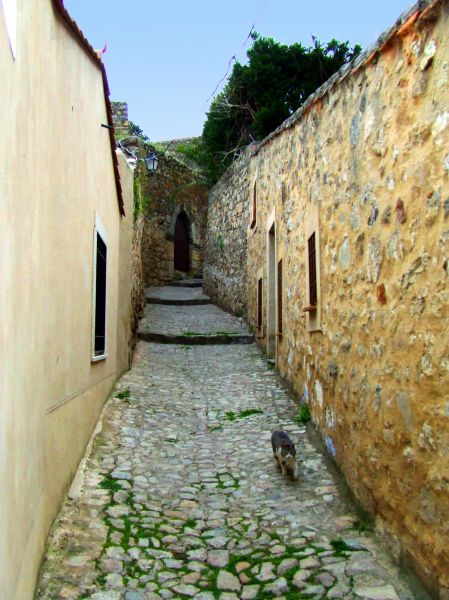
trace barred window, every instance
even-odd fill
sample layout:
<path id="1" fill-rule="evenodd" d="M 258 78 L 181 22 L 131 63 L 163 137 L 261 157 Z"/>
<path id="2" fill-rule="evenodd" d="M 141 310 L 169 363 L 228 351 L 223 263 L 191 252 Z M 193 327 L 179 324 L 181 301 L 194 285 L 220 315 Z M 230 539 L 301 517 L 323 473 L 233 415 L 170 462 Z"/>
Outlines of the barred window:
<path id="1" fill-rule="evenodd" d="M 283 260 L 279 260 L 277 267 L 277 302 L 278 332 L 280 335 L 283 331 L 283 317 L 282 319 L 283 311 L 283 304 L 282 300 L 283 296 L 283 290 L 282 288 L 283 284 L 282 261 Z"/>
<path id="2" fill-rule="evenodd" d="M 317 276 L 316 253 L 316 244 L 315 233 L 313 233 L 308 240 L 308 253 L 309 275 L 309 297 L 310 307 L 317 307 Z"/>
<path id="3" fill-rule="evenodd" d="M 256 223 L 257 217 L 257 182 L 254 182 L 253 188 L 252 201 L 252 216 L 251 227 L 254 227 Z"/>
<path id="4" fill-rule="evenodd" d="M 262 330 L 263 320 L 263 280 L 261 277 L 258 281 L 257 296 L 257 328 L 260 332 Z"/>
<path id="5" fill-rule="evenodd" d="M 95 281 L 95 301 L 94 356 L 97 357 L 105 354 L 106 346 L 106 283 L 107 261 L 107 248 L 105 242 L 97 231 L 96 238 L 96 258 Z"/>

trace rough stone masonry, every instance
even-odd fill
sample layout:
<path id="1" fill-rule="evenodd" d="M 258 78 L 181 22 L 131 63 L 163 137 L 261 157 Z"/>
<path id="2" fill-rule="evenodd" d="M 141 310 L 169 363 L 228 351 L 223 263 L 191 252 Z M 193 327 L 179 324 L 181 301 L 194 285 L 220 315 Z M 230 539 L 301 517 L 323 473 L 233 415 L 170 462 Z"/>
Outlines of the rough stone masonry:
<path id="1" fill-rule="evenodd" d="M 280 371 L 308 405 L 330 453 L 334 456 L 356 496 L 376 518 L 378 529 L 386 534 L 397 557 L 410 561 L 438 597 L 449 598 L 449 351 L 446 334 L 449 324 L 449 8 L 448 0 L 419 2 L 362 55 L 334 76 L 308 100 L 304 106 L 236 165 L 214 189 L 210 204 L 206 254 L 205 288 L 218 290 L 214 300 L 228 308 L 243 307 L 262 347 L 272 353 Z M 310 302 L 310 261 L 316 260 L 317 304 Z M 228 281 L 248 282 L 241 286 L 227 286 Z M 221 215 L 229 208 L 223 227 L 220 231 Z M 238 244 L 236 230 L 244 232 Z M 311 259 L 310 243 L 317 252 Z"/>

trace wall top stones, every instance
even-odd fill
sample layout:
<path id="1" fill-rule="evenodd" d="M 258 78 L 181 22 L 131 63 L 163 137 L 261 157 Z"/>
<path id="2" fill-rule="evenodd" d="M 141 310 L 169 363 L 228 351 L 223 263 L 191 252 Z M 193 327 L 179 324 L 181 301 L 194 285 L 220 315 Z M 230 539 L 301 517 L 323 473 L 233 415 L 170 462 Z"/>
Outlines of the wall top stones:
<path id="1" fill-rule="evenodd" d="M 276 129 L 260 142 L 258 145 L 260 147 L 268 143 L 274 138 L 279 135 L 285 130 L 294 126 L 310 108 L 314 104 L 322 98 L 347 78 L 366 66 L 379 54 L 383 52 L 397 35 L 403 35 L 416 21 L 422 17 L 430 19 L 436 18 L 434 13 L 444 0 L 419 0 L 410 9 L 406 11 L 396 20 L 395 24 L 382 33 L 377 40 L 351 61 L 344 65 L 321 86 L 312 94 L 308 98 L 302 106 L 297 110 Z M 422 67 L 426 68 L 431 57 L 429 57 L 427 62 L 423 62 Z"/>

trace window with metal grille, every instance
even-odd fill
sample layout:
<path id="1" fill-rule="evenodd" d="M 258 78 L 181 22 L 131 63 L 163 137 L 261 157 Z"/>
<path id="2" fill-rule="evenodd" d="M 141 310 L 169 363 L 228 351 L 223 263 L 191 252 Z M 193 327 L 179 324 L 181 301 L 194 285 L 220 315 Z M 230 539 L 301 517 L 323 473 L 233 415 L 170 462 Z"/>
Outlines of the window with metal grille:
<path id="1" fill-rule="evenodd" d="M 263 280 L 261 277 L 258 281 L 257 304 L 257 327 L 260 332 L 262 330 L 263 320 Z"/>
<path id="2" fill-rule="evenodd" d="M 254 227 L 256 223 L 257 215 L 257 182 L 254 182 L 253 188 L 252 203 L 252 216 L 251 227 Z"/>
<path id="3" fill-rule="evenodd" d="M 316 243 L 315 232 L 308 238 L 308 255 L 309 277 L 309 301 L 311 307 L 317 307 L 317 277 L 316 254 Z"/>
<path id="4" fill-rule="evenodd" d="M 94 356 L 96 357 L 104 355 L 106 350 L 106 291 L 107 269 L 107 247 L 101 236 L 97 230 L 96 235 L 96 251 L 95 274 L 95 309 L 94 332 Z"/>
<path id="5" fill-rule="evenodd" d="M 278 328 L 278 332 L 280 335 L 283 331 L 283 321 L 282 317 L 283 313 L 283 305 L 282 301 L 283 295 L 282 285 L 283 287 L 282 274 L 282 260 L 279 260 L 277 267 L 277 296 Z"/>

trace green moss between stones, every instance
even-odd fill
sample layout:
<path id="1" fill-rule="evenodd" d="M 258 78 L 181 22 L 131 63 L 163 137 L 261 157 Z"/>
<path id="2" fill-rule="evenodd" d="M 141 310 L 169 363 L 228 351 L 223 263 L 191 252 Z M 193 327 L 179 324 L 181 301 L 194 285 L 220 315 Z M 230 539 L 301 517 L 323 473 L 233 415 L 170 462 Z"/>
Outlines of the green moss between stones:
<path id="1" fill-rule="evenodd" d="M 344 540 L 339 539 L 335 539 L 330 542 L 335 552 L 334 551 L 334 556 L 347 558 L 348 556 L 348 552 L 351 552 L 351 548 L 344 541 Z"/>
<path id="2" fill-rule="evenodd" d="M 109 475 L 107 475 L 98 485 L 100 488 L 109 490 L 113 492 L 121 491 L 122 489 L 120 483 Z"/>
<path id="3" fill-rule="evenodd" d="M 159 542 L 160 546 L 154 550 L 165 552 L 170 552 L 176 559 L 187 560 L 186 556 L 174 554 L 162 540 L 168 533 L 159 530 L 164 525 L 175 525 L 172 521 L 163 518 L 159 520 L 147 506 L 141 503 L 134 503 L 133 493 L 129 491 L 126 502 L 132 510 L 132 514 L 120 517 L 124 528 L 118 528 L 112 524 L 112 518 L 108 514 L 104 515 L 103 519 L 108 528 L 108 534 L 100 558 L 94 562 L 98 571 L 100 562 L 109 546 L 120 546 L 127 552 L 131 546 L 130 541 L 137 544 L 139 539 L 149 539 L 153 538 Z M 240 562 L 247 562 L 251 565 L 245 570 L 251 584 L 262 585 L 251 571 L 254 567 L 268 561 L 277 567 L 286 558 L 294 557 L 300 560 L 305 557 L 303 551 L 312 549 L 315 554 L 328 550 L 313 544 L 308 544 L 300 548 L 284 544 L 275 532 L 264 530 L 274 542 L 285 546 L 285 552 L 277 556 L 268 555 L 264 552 L 250 550 L 238 552 L 230 555 L 227 569 L 238 576 L 236 565 Z M 211 566 L 201 577 L 210 581 L 207 590 L 216 598 L 220 597 L 221 591 L 217 589 L 217 581 L 220 568 Z M 139 567 L 136 559 L 124 564 L 125 573 L 124 578 L 125 583 L 131 579 L 137 580 L 146 573 Z M 331 542 L 335 556 L 347 557 L 350 549 L 344 540 L 336 539 Z M 223 482 L 232 480 L 234 485 L 227 486 L 231 490 L 239 486 L 239 480 L 231 473 L 222 473 L 216 475 L 218 482 L 217 487 L 226 489 Z M 114 492 L 122 489 L 119 483 L 108 474 L 99 485 Z M 291 589 L 282 595 L 289 600 L 306 599 L 314 596 L 295 589 Z M 195 529 L 198 524 L 196 519 L 190 518 L 183 521 L 177 521 L 176 526 L 180 532 L 184 532 L 187 528 Z M 292 587 L 293 578 L 299 567 L 295 566 L 282 575 Z M 105 575 L 100 574 L 97 579 L 97 585 L 103 590 L 107 579 Z M 242 539 L 242 533 L 235 528 L 230 528 L 234 540 Z M 274 594 L 260 590 L 257 598 L 275 598 Z M 111 537 L 114 532 L 119 532 L 121 537 L 120 544 L 111 542 Z M 242 532 L 247 532 L 252 522 L 241 522 L 239 528 Z M 317 570 L 307 581 L 312 584 L 316 581 L 315 576 L 321 570 Z M 110 502 L 106 509 L 117 504 L 112 496 Z M 142 523 L 144 519 L 154 519 L 154 523 Z M 197 489 L 204 489 L 204 484 L 196 484 Z M 138 587 L 143 589 L 146 585 L 138 583 Z M 187 573 L 187 569 L 184 567 L 179 571 Z M 238 416 L 234 414 L 236 418 L 246 411 L 241 411 Z M 85 600 L 82 596 L 79 600 Z"/>
<path id="4" fill-rule="evenodd" d="M 262 410 L 258 408 L 254 408 L 252 409 L 246 409 L 242 410 L 237 413 L 236 413 L 232 411 L 227 411 L 224 416 L 224 420 L 234 421 L 234 420 L 243 418 L 256 414 L 263 414 L 263 410 Z"/>

